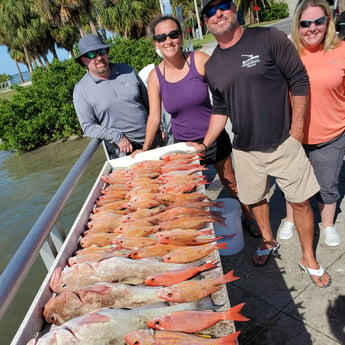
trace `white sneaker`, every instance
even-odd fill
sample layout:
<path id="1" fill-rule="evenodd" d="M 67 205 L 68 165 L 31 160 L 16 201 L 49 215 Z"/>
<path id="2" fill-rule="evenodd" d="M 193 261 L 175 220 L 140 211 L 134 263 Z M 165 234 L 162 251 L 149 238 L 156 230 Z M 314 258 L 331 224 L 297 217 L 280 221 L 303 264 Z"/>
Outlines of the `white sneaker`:
<path id="1" fill-rule="evenodd" d="M 338 233 L 335 227 L 333 226 L 329 226 L 323 229 L 324 239 L 326 245 L 331 246 L 338 246 L 340 243 L 340 238 Z"/>
<path id="2" fill-rule="evenodd" d="M 293 222 L 285 221 L 281 229 L 280 230 L 279 235 L 280 239 L 286 240 L 290 239 L 293 235 L 296 228 Z"/>

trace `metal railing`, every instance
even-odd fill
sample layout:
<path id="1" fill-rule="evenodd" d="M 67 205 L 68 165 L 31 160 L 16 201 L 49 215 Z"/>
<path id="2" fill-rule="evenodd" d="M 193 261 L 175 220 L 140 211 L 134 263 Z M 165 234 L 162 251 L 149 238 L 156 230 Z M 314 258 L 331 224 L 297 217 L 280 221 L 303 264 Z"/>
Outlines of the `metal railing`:
<path id="1" fill-rule="evenodd" d="M 58 227 L 58 218 L 68 200 L 80 179 L 84 173 L 87 166 L 99 146 L 101 140 L 97 139 L 92 139 L 78 160 L 74 165 L 40 216 L 3 272 L 0 277 L 0 319 L 8 308 L 24 280 L 40 251 L 42 246 L 48 242 L 52 253 L 56 252 L 53 248 L 53 244 L 51 238 L 51 232 L 54 227 Z"/>

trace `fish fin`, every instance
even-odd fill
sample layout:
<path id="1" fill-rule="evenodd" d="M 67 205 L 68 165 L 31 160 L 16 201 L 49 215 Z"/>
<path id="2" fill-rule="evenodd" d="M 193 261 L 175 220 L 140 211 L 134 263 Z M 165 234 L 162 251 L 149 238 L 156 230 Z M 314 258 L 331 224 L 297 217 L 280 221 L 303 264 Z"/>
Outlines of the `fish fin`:
<path id="1" fill-rule="evenodd" d="M 236 341 L 240 333 L 240 331 L 238 331 L 236 332 L 223 337 L 216 339 L 215 340 L 214 344 L 221 345 L 237 345 L 237 341 Z"/>
<path id="2" fill-rule="evenodd" d="M 227 247 L 227 243 L 225 242 L 221 242 L 223 243 L 217 243 L 216 246 L 218 249 L 230 249 Z"/>
<path id="3" fill-rule="evenodd" d="M 92 312 L 84 315 L 79 318 L 82 320 L 82 324 L 86 324 L 101 323 L 107 322 L 111 319 L 108 316 L 100 314 L 96 311 L 97 312 Z"/>
<path id="4" fill-rule="evenodd" d="M 60 267 L 56 267 L 52 275 L 50 280 L 50 284 L 49 284 L 52 291 L 56 292 L 60 292 L 59 291 L 58 285 L 62 274 L 62 268 Z"/>
<path id="5" fill-rule="evenodd" d="M 84 289 L 85 292 L 92 292 L 96 293 L 100 295 L 106 295 L 110 293 L 111 291 L 111 287 L 103 284 L 98 284 L 100 285 L 95 285 L 89 286 Z"/>
<path id="6" fill-rule="evenodd" d="M 225 283 L 235 281 L 239 279 L 240 279 L 240 277 L 234 276 L 234 270 L 231 270 L 231 271 L 224 275 L 222 279 L 224 284 Z"/>
<path id="7" fill-rule="evenodd" d="M 241 321 L 249 321 L 250 319 L 240 314 L 241 309 L 242 309 L 245 304 L 246 303 L 241 303 L 223 312 L 226 320 Z"/>

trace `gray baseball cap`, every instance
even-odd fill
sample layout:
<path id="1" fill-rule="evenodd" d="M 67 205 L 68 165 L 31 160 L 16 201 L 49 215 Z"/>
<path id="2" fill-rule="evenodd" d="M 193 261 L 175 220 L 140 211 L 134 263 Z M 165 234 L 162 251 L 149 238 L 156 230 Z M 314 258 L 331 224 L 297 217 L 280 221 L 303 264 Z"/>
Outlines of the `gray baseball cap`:
<path id="1" fill-rule="evenodd" d="M 78 43 L 79 54 L 75 59 L 79 64 L 83 65 L 80 59 L 83 55 L 91 51 L 93 51 L 97 50 L 111 47 L 111 45 L 109 44 L 105 44 L 103 40 L 97 35 L 92 34 L 88 34 L 87 36 L 81 37 Z"/>

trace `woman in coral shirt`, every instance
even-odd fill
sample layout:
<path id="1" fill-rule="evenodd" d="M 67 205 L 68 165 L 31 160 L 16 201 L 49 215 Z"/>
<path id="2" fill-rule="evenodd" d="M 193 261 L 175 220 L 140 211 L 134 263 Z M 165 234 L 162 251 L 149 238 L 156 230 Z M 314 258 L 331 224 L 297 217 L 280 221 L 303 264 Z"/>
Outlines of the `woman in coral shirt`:
<path id="1" fill-rule="evenodd" d="M 340 170 L 342 166 L 345 153 L 345 41 L 340 41 L 336 34 L 335 27 L 330 8 L 326 0 L 303 0 L 297 6 L 294 16 L 291 33 L 291 38 L 295 45 L 307 70 L 310 80 L 310 90 L 309 109 L 306 115 L 304 126 L 304 147 L 309 157 L 321 188 L 320 192 L 316 195 L 321 216 L 322 230 L 325 243 L 329 246 L 337 246 L 340 242 L 340 237 L 335 227 L 335 219 L 336 205 L 340 195 L 338 187 Z M 293 235 L 294 225 L 289 207 L 287 207 L 287 219 L 280 232 L 280 238 L 287 239 Z"/>

